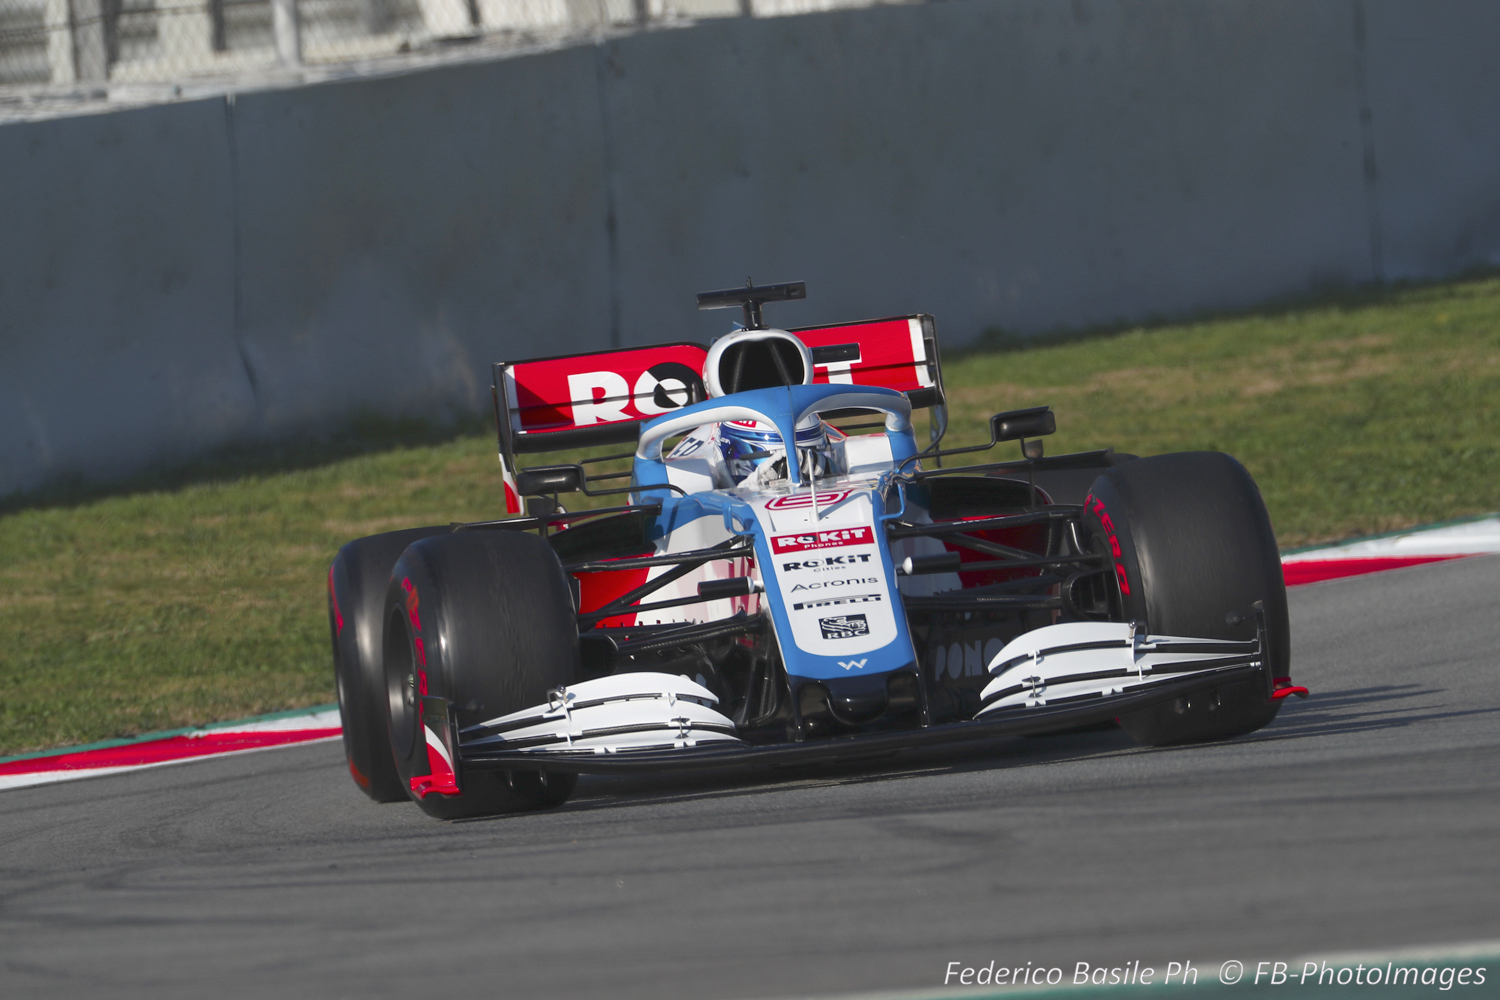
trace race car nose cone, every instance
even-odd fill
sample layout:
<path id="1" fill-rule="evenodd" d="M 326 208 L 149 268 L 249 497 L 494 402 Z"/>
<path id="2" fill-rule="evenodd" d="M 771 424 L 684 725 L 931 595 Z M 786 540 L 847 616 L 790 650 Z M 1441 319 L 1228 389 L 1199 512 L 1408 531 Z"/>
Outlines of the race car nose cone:
<path id="1" fill-rule="evenodd" d="M 854 676 L 830 679 L 824 682 L 829 690 L 828 702 L 831 713 L 842 722 L 853 724 L 870 721 L 884 713 L 887 703 L 887 677 L 884 673 L 871 676 Z"/>

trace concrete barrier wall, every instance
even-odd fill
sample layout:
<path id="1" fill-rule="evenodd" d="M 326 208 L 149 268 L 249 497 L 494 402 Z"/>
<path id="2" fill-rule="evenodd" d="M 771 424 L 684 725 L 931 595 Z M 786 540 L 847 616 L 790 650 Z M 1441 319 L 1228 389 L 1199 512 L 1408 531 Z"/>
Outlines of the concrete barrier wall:
<path id="1" fill-rule="evenodd" d="M 280 435 L 327 423 L 363 406 L 383 412 L 428 414 L 489 407 L 489 363 L 503 358 L 586 350 L 606 342 L 611 322 L 602 131 L 594 49 L 583 46 L 526 59 L 476 64 L 409 76 L 241 96 L 233 110 L 240 234 L 240 328 L 247 358 L 256 378 L 259 430 Z"/>
<path id="2" fill-rule="evenodd" d="M 65 118 L 0 128 L 0 495 L 60 477 L 107 478 L 135 471 L 147 463 L 180 460 L 234 438 L 254 419 L 255 401 L 234 336 L 233 183 L 224 104 L 220 101 L 149 108 L 125 114 Z"/>
<path id="3" fill-rule="evenodd" d="M 607 92 L 616 142 L 623 327 L 632 339 L 652 337 L 652 316 L 666 315 L 674 336 L 706 328 L 680 307 L 695 291 L 744 277 L 808 280 L 808 304 L 774 312 L 785 323 L 931 310 L 945 339 L 963 341 L 992 325 L 1023 332 L 1247 304 L 1317 286 L 1371 281 L 1350 5 L 1296 0 L 1134 0 L 1115 3 L 960 3 L 866 10 L 819 17 L 701 26 L 691 47 L 668 33 L 622 40 L 608 48 L 614 69 Z"/>
<path id="4" fill-rule="evenodd" d="M 1500 74 L 1495 48 L 1500 35 L 1500 4 L 1483 1 L 1410 4 L 1400 0 L 1367 0 L 1362 41 L 1367 69 L 1371 175 L 1377 208 L 1373 215 L 1384 278 L 1395 279 L 1438 277 L 1478 266 L 1500 264 Z"/>
<path id="5" fill-rule="evenodd" d="M 783 18 L 726 20 L 505 60 L 104 115 L 0 126 L 0 495 L 66 476 L 110 477 L 234 441 L 317 431 L 360 410 L 427 415 L 483 407 L 490 360 L 716 334 L 726 315 L 693 312 L 692 292 L 743 280 L 808 280 L 811 298 L 771 314 L 789 325 L 926 309 L 936 314 L 946 343 L 962 342 L 993 326 L 1023 333 L 1227 307 L 1383 278 L 1436 277 L 1500 259 L 1500 71 L 1488 50 L 1500 13 L 1489 0 L 1215 0 L 958 0 Z"/>

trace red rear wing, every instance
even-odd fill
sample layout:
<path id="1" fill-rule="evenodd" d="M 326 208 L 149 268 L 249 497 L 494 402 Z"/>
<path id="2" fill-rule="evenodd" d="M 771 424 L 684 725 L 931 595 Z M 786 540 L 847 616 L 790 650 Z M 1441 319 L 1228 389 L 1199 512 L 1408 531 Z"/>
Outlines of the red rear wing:
<path id="1" fill-rule="evenodd" d="M 497 416 L 503 452 L 514 454 L 635 441 L 641 422 L 705 397 L 701 375 L 708 351 L 699 344 L 681 343 L 541 359 L 495 365 Z"/>
<path id="2" fill-rule="evenodd" d="M 890 388 L 907 393 L 914 407 L 928 407 L 944 402 L 934 324 L 927 314 L 852 323 L 790 330 L 812 350 L 814 368 L 814 383 L 839 383 Z"/>
<path id="3" fill-rule="evenodd" d="M 503 465 L 508 476 L 515 472 L 514 455 L 636 441 L 641 422 L 704 398 L 702 374 L 708 350 L 697 343 L 672 344 L 494 364 L 495 412 Z M 815 382 L 885 387 L 905 392 L 915 408 L 944 403 L 940 364 L 932 318 L 926 314 L 853 323 L 791 330 L 812 350 Z"/>

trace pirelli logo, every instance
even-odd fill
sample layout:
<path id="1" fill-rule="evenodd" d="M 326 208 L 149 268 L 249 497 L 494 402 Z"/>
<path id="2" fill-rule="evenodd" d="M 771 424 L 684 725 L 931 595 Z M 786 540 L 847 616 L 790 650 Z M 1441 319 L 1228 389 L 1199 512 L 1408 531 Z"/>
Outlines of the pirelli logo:
<path id="1" fill-rule="evenodd" d="M 773 554 L 777 554 L 869 544 L 873 542 L 872 528 L 866 526 L 824 530 L 791 535 L 772 536 L 771 541 Z"/>
<path id="2" fill-rule="evenodd" d="M 797 611 L 843 605 L 873 603 L 882 602 L 882 594 L 868 594 L 866 595 L 857 595 L 833 597 L 793 604 L 793 609 Z"/>

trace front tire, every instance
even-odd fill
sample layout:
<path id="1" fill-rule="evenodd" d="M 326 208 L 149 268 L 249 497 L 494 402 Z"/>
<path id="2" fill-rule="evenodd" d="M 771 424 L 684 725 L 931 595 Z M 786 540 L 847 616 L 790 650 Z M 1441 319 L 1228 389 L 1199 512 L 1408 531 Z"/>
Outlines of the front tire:
<path id="1" fill-rule="evenodd" d="M 376 802 L 405 801 L 408 797 L 395 768 L 386 732 L 385 681 L 382 667 L 384 610 L 391 569 L 405 549 L 412 543 L 431 536 L 448 533 L 448 527 L 425 527 L 384 533 L 354 540 L 341 547 L 329 571 L 329 620 L 343 741 L 349 771 L 356 785 Z"/>
<path id="2" fill-rule="evenodd" d="M 518 531 L 456 532 L 419 541 L 404 552 L 392 572 L 385 605 L 385 683 L 388 729 L 393 756 L 404 788 L 427 815 L 448 819 L 553 807 L 565 801 L 575 785 L 576 775 L 530 771 L 468 771 L 461 774 L 461 793 L 452 795 L 415 790 L 431 769 L 420 713 L 422 695 L 451 701 L 458 729 L 546 702 L 549 690 L 574 683 L 580 669 L 577 629 L 569 582 L 556 555 L 542 538 Z"/>
<path id="3" fill-rule="evenodd" d="M 1290 658 L 1289 625 L 1284 579 L 1274 532 L 1260 494 L 1250 474 L 1234 458 L 1218 452 L 1190 452 L 1144 458 L 1114 467 L 1095 480 L 1085 501 L 1084 522 L 1113 563 L 1124 619 L 1140 621 L 1153 634 L 1248 641 L 1256 636 L 1253 621 L 1228 626 L 1225 616 L 1233 611 L 1248 616 L 1255 601 L 1263 602 L 1266 624 L 1266 660 L 1273 677 L 1288 677 Z M 1140 744 L 1161 745 L 1230 738 L 1262 728 L 1274 718 L 1281 703 L 1268 699 L 1265 682 L 1255 679 L 1230 684 L 1121 717 L 1120 726 Z"/>

